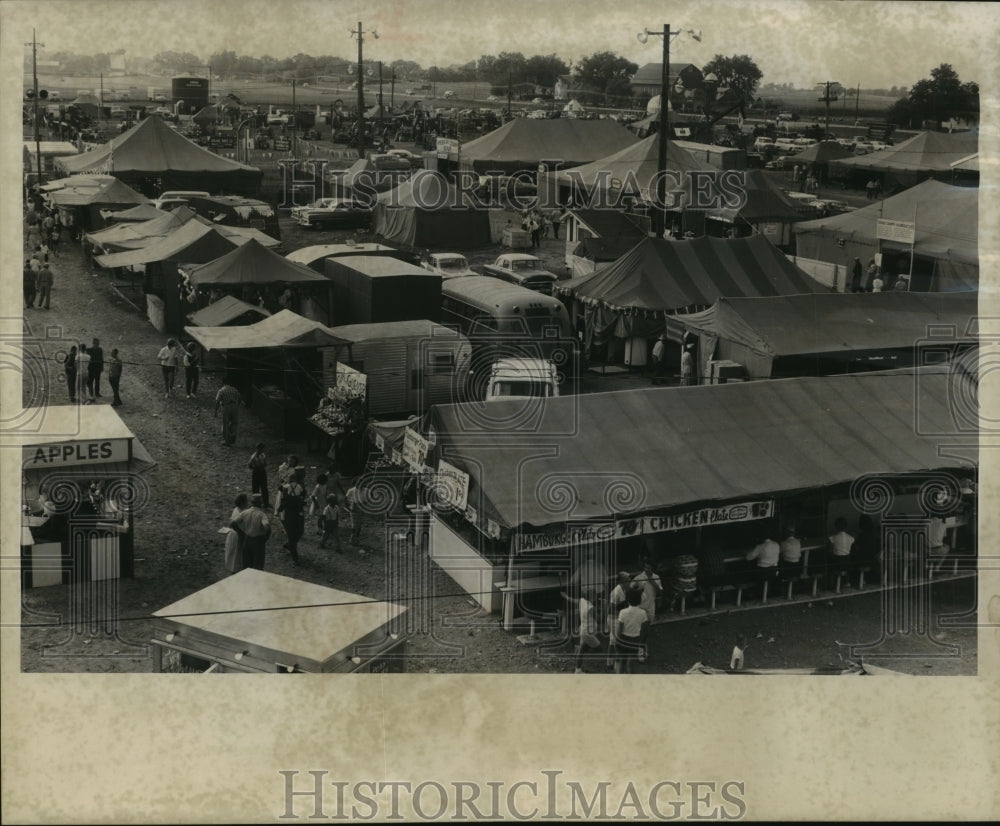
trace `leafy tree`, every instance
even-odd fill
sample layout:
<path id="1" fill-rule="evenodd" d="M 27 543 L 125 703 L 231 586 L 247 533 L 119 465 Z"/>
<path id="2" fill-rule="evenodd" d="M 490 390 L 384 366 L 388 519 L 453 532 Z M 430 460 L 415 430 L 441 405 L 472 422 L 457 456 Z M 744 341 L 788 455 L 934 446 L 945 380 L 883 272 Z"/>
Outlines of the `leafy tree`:
<path id="1" fill-rule="evenodd" d="M 535 55 L 528 59 L 525 67 L 527 78 L 537 84 L 548 87 L 553 87 L 557 79 L 560 75 L 568 74 L 569 68 L 567 64 L 553 53 L 548 55 Z"/>
<path id="2" fill-rule="evenodd" d="M 208 65 L 211 65 L 213 73 L 224 76 L 233 72 L 237 59 L 237 54 L 231 50 L 225 50 L 225 51 L 214 53 L 208 58 Z"/>
<path id="3" fill-rule="evenodd" d="M 628 96 L 628 82 L 638 69 L 638 65 L 611 51 L 604 51 L 582 58 L 576 65 L 573 72 L 573 77 L 581 86 L 590 87 L 614 98 Z"/>
<path id="4" fill-rule="evenodd" d="M 704 75 L 713 74 L 717 77 L 720 87 L 727 87 L 744 101 L 744 105 L 740 107 L 741 114 L 745 114 L 744 106 L 752 103 L 758 84 L 764 75 L 752 58 L 747 55 L 736 55 L 728 57 L 717 53 L 702 69 Z"/>
<path id="5" fill-rule="evenodd" d="M 889 117 L 892 122 L 906 126 L 919 126 L 925 119 L 937 122 L 955 117 L 970 119 L 978 118 L 980 105 L 978 84 L 974 82 L 962 83 L 958 75 L 950 64 L 944 63 L 932 70 L 930 79 L 922 79 L 912 86 L 907 96 L 898 100 L 890 110 Z"/>

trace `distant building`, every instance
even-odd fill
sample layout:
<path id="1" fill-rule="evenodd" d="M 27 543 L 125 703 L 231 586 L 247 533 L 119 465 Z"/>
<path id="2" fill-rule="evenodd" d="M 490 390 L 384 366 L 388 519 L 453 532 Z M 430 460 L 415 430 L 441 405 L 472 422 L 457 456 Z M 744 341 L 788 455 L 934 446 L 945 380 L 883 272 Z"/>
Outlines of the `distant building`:
<path id="1" fill-rule="evenodd" d="M 678 111 L 686 110 L 695 111 L 704 106 L 706 80 L 699 68 L 689 63 L 670 63 L 668 73 L 668 85 L 671 89 L 671 107 Z M 629 83 L 630 92 L 639 104 L 644 104 L 652 98 L 660 95 L 662 82 L 662 63 L 649 63 L 641 67 L 632 78 Z"/>

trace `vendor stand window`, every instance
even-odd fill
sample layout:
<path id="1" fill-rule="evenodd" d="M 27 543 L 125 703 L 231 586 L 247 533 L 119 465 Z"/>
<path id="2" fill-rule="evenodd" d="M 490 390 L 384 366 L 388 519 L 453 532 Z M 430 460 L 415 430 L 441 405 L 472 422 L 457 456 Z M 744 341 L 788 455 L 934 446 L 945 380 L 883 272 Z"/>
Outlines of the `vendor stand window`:
<path id="1" fill-rule="evenodd" d="M 140 474 L 154 466 L 153 460 L 111 407 L 101 405 L 90 408 L 64 407 L 49 408 L 48 414 L 77 428 L 77 436 L 63 441 L 39 441 L 22 447 L 22 517 L 21 562 L 23 588 L 133 577 L 134 571 L 133 521 L 135 512 L 146 499 L 147 486 Z"/>

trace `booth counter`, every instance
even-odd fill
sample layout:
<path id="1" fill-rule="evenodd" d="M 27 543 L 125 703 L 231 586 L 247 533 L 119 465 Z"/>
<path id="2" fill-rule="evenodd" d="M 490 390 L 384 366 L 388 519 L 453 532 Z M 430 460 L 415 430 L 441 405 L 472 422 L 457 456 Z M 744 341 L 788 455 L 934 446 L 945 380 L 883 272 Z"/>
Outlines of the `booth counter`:
<path id="1" fill-rule="evenodd" d="M 245 569 L 167 606 L 154 613 L 153 651 L 155 671 L 188 671 L 232 673 L 367 673 L 405 671 L 406 641 L 404 607 L 254 569 Z"/>
<path id="2" fill-rule="evenodd" d="M 156 464 L 112 407 L 106 405 L 74 406 L 46 407 L 39 430 L 22 439 L 22 521 L 21 560 L 23 588 L 133 577 L 133 515 L 147 501 L 147 485 L 142 475 Z"/>

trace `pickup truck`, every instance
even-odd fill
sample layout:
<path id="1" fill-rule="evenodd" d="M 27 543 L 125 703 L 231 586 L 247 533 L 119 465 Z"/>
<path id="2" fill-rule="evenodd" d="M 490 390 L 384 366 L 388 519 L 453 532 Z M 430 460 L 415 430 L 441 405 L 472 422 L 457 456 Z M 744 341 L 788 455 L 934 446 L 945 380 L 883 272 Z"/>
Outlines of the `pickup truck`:
<path id="1" fill-rule="evenodd" d="M 552 295 L 553 285 L 558 279 L 556 275 L 544 269 L 541 260 L 533 255 L 521 253 L 507 253 L 499 256 L 492 265 L 484 265 L 483 270 L 484 275 L 493 277 L 548 295 Z"/>

